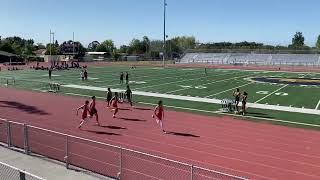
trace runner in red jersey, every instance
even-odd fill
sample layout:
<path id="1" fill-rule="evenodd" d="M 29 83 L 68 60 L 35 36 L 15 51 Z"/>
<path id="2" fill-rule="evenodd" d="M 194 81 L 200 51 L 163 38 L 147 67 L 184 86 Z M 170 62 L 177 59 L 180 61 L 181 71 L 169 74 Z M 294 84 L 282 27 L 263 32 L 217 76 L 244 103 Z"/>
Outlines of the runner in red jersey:
<path id="1" fill-rule="evenodd" d="M 100 125 L 98 118 L 98 112 L 96 108 L 96 97 L 94 96 L 93 95 L 92 100 L 90 104 L 90 116 L 92 117 L 94 114 L 96 117 L 96 122 L 99 127 Z"/>
<path id="2" fill-rule="evenodd" d="M 163 102 L 161 100 L 158 102 L 158 106 L 156 106 L 156 108 L 154 110 L 154 114 L 152 115 L 153 119 L 154 117 L 156 118 L 156 122 L 160 125 L 160 127 L 164 134 L 165 133 L 167 132 L 164 130 L 163 123 L 164 113 Z"/>
<path id="3" fill-rule="evenodd" d="M 90 114 L 89 106 L 87 105 L 89 105 L 89 101 L 87 100 L 86 100 L 84 105 L 80 106 L 77 110 L 77 114 L 78 116 L 78 112 L 81 108 L 82 110 L 82 115 L 80 123 L 78 127 L 80 129 L 84 123 L 85 122 L 89 121 L 88 120 L 88 114 Z"/>
<path id="4" fill-rule="evenodd" d="M 112 104 L 111 102 L 113 108 L 114 114 L 113 113 L 113 118 L 115 118 L 117 113 L 118 113 L 118 109 L 119 111 L 118 107 L 119 97 L 118 99 L 118 94 L 119 93 L 115 92 L 115 96 L 111 99 Z"/>

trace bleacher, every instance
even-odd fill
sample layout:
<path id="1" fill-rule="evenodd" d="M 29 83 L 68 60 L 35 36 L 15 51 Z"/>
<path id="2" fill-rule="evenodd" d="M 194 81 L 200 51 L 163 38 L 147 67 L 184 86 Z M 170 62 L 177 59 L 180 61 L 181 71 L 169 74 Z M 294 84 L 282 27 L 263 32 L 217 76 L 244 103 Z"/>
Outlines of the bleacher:
<path id="1" fill-rule="evenodd" d="M 221 64 L 240 64 L 247 65 L 251 64 L 258 65 L 297 65 L 312 66 L 316 66 L 320 65 L 320 54 L 266 54 L 244 53 L 186 53 L 180 61 L 180 63 L 198 63 Z"/>

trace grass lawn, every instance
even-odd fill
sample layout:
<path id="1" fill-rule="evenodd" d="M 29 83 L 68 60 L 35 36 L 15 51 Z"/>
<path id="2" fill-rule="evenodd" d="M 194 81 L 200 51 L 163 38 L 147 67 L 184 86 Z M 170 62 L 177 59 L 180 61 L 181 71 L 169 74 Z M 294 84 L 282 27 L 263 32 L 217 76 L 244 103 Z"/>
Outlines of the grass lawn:
<path id="1" fill-rule="evenodd" d="M 133 91 L 149 92 L 165 95 L 176 95 L 184 97 L 194 97 L 210 99 L 222 99 L 226 98 L 233 99 L 232 92 L 238 87 L 249 94 L 248 102 L 262 104 L 309 109 L 315 110 L 319 108 L 320 92 L 319 86 L 279 83 L 264 83 L 252 81 L 252 78 L 257 77 L 299 78 L 313 79 L 320 78 L 320 74 L 312 73 L 300 73 L 280 72 L 258 71 L 229 70 L 219 69 L 207 69 L 207 76 L 203 68 L 170 68 L 148 67 L 139 67 L 136 69 L 132 69 L 128 66 L 109 66 L 105 67 L 88 67 L 89 81 L 81 81 L 80 76 L 80 70 L 58 71 L 54 71 L 52 79 L 48 80 L 48 72 L 39 70 L 3 71 L 0 72 L 0 86 L 37 91 L 43 91 L 48 90 L 48 83 L 55 82 L 62 85 L 60 95 L 90 96 L 94 95 L 101 98 L 105 97 L 105 91 L 89 90 L 63 87 L 63 85 L 74 85 L 118 89 L 125 89 L 127 85 L 119 83 L 119 76 L 121 72 L 128 72 L 130 75 L 130 86 Z M 246 119 L 265 121 L 293 126 L 301 126 L 296 123 L 305 123 L 310 125 L 303 125 L 301 127 L 314 128 L 320 127 L 320 116 L 312 114 L 280 111 L 276 109 L 270 110 L 255 108 L 248 108 L 249 112 Z M 221 114 L 217 112 L 221 107 L 221 105 L 204 102 L 181 100 L 170 98 L 161 98 L 164 102 L 167 107 L 177 110 L 216 116 Z M 140 95 L 134 95 L 134 101 L 146 105 L 151 105 L 156 103 L 160 98 Z M 15 85 L 11 85 L 10 79 L 15 77 Z M 9 85 L 6 84 L 9 79 Z"/>

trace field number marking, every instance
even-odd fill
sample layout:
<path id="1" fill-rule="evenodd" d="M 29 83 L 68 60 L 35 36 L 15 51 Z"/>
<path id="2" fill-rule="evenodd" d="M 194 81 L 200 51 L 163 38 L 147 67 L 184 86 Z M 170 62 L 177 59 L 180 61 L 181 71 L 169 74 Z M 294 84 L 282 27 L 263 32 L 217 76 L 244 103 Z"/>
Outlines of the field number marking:
<path id="1" fill-rule="evenodd" d="M 265 95 L 269 94 L 269 91 L 259 91 L 255 93 Z"/>
<path id="2" fill-rule="evenodd" d="M 145 84 L 147 82 L 141 81 L 130 81 L 130 84 Z"/>
<path id="3" fill-rule="evenodd" d="M 195 89 L 206 89 L 207 87 L 201 85 L 197 86 L 191 86 L 181 85 L 177 85 L 183 88 L 186 88 L 190 89 L 194 88 Z"/>
<path id="4" fill-rule="evenodd" d="M 289 94 L 285 92 L 278 92 L 274 94 L 277 96 L 288 96 Z M 256 92 L 258 94 L 267 95 L 271 92 L 267 91 L 260 91 Z"/>
<path id="5" fill-rule="evenodd" d="M 257 103 L 263 100 L 276 93 L 277 93 L 288 86 L 290 84 L 286 84 L 288 85 L 285 85 L 278 89 L 274 91 L 260 99 L 255 102 L 256 103 Z"/>
<path id="6" fill-rule="evenodd" d="M 279 93 L 275 93 L 275 95 L 280 96 L 288 96 L 290 94 L 283 92 L 277 92 Z"/>

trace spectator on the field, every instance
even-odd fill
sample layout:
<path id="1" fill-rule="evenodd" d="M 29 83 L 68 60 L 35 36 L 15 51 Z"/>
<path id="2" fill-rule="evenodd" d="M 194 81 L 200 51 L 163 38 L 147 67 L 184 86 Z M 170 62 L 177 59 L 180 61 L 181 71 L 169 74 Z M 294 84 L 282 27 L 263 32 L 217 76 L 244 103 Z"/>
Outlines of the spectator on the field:
<path id="1" fill-rule="evenodd" d="M 88 73 L 86 69 L 84 72 L 84 79 L 87 80 L 88 80 Z"/>
<path id="2" fill-rule="evenodd" d="M 52 69 L 50 67 L 49 72 L 49 79 L 51 79 L 52 75 Z"/>

